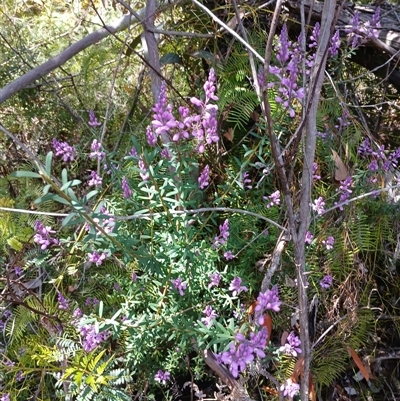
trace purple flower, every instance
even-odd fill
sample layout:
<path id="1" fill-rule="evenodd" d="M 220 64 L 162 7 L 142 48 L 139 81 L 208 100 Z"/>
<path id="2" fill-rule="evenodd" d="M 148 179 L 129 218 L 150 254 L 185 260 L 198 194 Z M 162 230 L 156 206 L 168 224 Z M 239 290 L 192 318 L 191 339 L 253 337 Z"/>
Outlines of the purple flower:
<path id="1" fill-rule="evenodd" d="M 16 375 L 16 381 L 19 382 L 23 381 L 25 377 L 26 376 L 24 376 L 22 371 L 18 371 Z"/>
<path id="2" fill-rule="evenodd" d="M 322 215 L 325 211 L 325 202 L 322 196 L 317 199 L 313 201 L 315 202 L 312 204 L 312 208 L 318 215 Z"/>
<path id="3" fill-rule="evenodd" d="M 97 251 L 96 250 L 92 253 L 88 253 L 88 261 L 92 263 L 94 263 L 98 266 L 102 265 L 102 262 L 107 258 L 108 254 L 107 252 L 102 252 L 101 254 Z"/>
<path id="4" fill-rule="evenodd" d="M 318 165 L 315 161 L 313 164 L 313 179 L 316 180 L 320 180 L 321 178 L 321 176 L 317 174 L 318 169 Z"/>
<path id="5" fill-rule="evenodd" d="M 21 276 L 23 272 L 23 269 L 21 267 L 17 266 L 14 267 L 14 272 L 17 276 Z"/>
<path id="6" fill-rule="evenodd" d="M 233 253 L 229 250 L 225 252 L 224 255 L 225 259 L 227 260 L 231 260 L 235 258 L 235 254 L 234 256 Z"/>
<path id="7" fill-rule="evenodd" d="M 220 232 L 220 234 L 214 238 L 213 248 L 215 249 L 220 245 L 225 245 L 229 237 L 229 221 L 230 220 L 226 219 L 223 224 L 219 226 Z"/>
<path id="8" fill-rule="evenodd" d="M 69 306 L 69 300 L 66 299 L 61 292 L 58 292 L 58 308 L 61 310 L 68 310 Z"/>
<path id="9" fill-rule="evenodd" d="M 160 152 L 160 157 L 167 160 L 170 160 L 172 155 L 171 156 L 171 152 L 167 149 L 169 148 L 163 148 Z"/>
<path id="10" fill-rule="evenodd" d="M 203 312 L 205 315 L 205 317 L 201 318 L 201 322 L 208 328 L 210 328 L 213 324 L 213 319 L 215 319 L 218 315 L 215 310 L 214 311 L 210 305 L 207 305 Z"/>
<path id="11" fill-rule="evenodd" d="M 9 393 L 5 393 L 7 394 L 3 394 L 0 399 L 0 401 L 10 401 L 10 397 Z"/>
<path id="12" fill-rule="evenodd" d="M 95 172 L 97 171 L 91 171 L 91 178 L 88 183 L 88 186 L 101 186 L 102 184 L 102 178 Z"/>
<path id="13" fill-rule="evenodd" d="M 35 242 L 41 245 L 41 249 L 44 250 L 48 248 L 51 244 L 57 244 L 60 242 L 56 239 L 51 237 L 51 233 L 52 234 L 56 233 L 56 231 L 52 230 L 50 226 L 46 226 L 46 228 L 38 219 L 35 223 L 34 228 L 36 232 L 34 236 L 34 242 Z"/>
<path id="14" fill-rule="evenodd" d="M 167 106 L 166 82 L 162 82 L 161 88 L 158 100 L 153 109 L 155 113 L 153 116 L 152 126 L 156 135 L 163 135 L 168 133 L 171 129 L 175 128 L 178 124 L 175 118 L 172 113 L 172 107 L 169 103 Z"/>
<path id="15" fill-rule="evenodd" d="M 72 316 L 75 319 L 80 319 L 83 315 L 83 314 L 80 308 L 76 308 L 73 313 Z"/>
<path id="16" fill-rule="evenodd" d="M 263 199 L 269 202 L 266 207 L 268 208 L 272 207 L 276 205 L 278 206 L 280 203 L 280 192 L 277 190 L 269 196 L 263 196 Z"/>
<path id="17" fill-rule="evenodd" d="M 262 315 L 265 310 L 272 310 L 279 313 L 281 303 L 279 299 L 278 290 L 278 286 L 274 285 L 271 290 L 266 290 L 264 293 L 260 292 L 257 298 L 257 304 L 255 310 L 260 317 L 257 322 L 261 325 L 265 321 Z"/>
<path id="18" fill-rule="evenodd" d="M 75 148 L 70 146 L 67 142 L 60 142 L 53 138 L 53 147 L 56 153 L 54 154 L 57 156 L 62 156 L 64 162 L 73 161 L 76 156 L 76 150 Z"/>
<path id="19" fill-rule="evenodd" d="M 300 349 L 301 342 L 299 338 L 293 333 L 295 332 L 292 332 L 288 335 L 287 339 L 287 343 L 283 346 L 278 349 L 278 352 L 282 353 L 286 355 L 297 357 L 301 352 L 301 347 Z"/>
<path id="20" fill-rule="evenodd" d="M 346 205 L 352 191 L 350 188 L 352 184 L 352 177 L 350 176 L 343 181 L 340 181 L 341 186 L 340 184 L 339 191 L 340 195 L 339 204 L 343 203 Z M 343 210 L 343 206 L 339 206 L 339 210 Z M 335 201 L 335 206 L 339 203 Z"/>
<path id="21" fill-rule="evenodd" d="M 252 184 L 251 186 L 252 180 L 247 177 L 249 177 L 249 173 L 247 172 L 242 172 L 240 182 L 242 188 L 245 189 L 252 189 Z"/>
<path id="22" fill-rule="evenodd" d="M 379 169 L 378 163 L 376 159 L 372 160 L 370 164 L 369 163 L 368 168 L 371 172 L 376 171 Z"/>
<path id="23" fill-rule="evenodd" d="M 103 151 L 101 151 L 102 145 L 101 143 L 96 140 L 98 139 L 94 139 L 91 145 L 91 153 L 89 154 L 89 158 L 96 158 L 99 160 L 100 160 L 105 156 L 105 152 Z"/>
<path id="24" fill-rule="evenodd" d="M 127 177 L 123 177 L 122 180 L 122 184 L 121 184 L 123 192 L 123 197 L 127 199 L 131 197 L 132 195 L 132 190 L 131 190 L 127 179 L 125 178 Z"/>
<path id="25" fill-rule="evenodd" d="M 310 35 L 310 41 L 309 39 L 310 44 L 308 45 L 310 49 L 316 47 L 317 47 L 320 33 L 320 26 L 319 22 L 317 22 L 314 27 L 312 33 L 311 37 Z"/>
<path id="26" fill-rule="evenodd" d="M 178 278 L 176 279 L 171 281 L 175 289 L 179 292 L 180 296 L 184 296 L 184 292 L 187 288 L 187 284 L 185 282 L 184 283 L 182 278 Z"/>
<path id="27" fill-rule="evenodd" d="M 300 389 L 300 385 L 297 383 L 293 383 L 291 379 L 287 379 L 285 383 L 281 385 L 280 390 L 282 393 L 283 391 L 283 396 L 291 398 L 299 394 Z"/>
<path id="28" fill-rule="evenodd" d="M 92 306 L 90 305 L 94 306 L 99 304 L 101 302 L 96 298 L 90 298 L 90 297 L 86 299 L 85 304 L 87 306 Z"/>
<path id="29" fill-rule="evenodd" d="M 151 147 L 155 147 L 157 143 L 157 138 L 154 134 L 150 126 L 149 125 L 146 129 L 146 136 L 147 142 Z"/>
<path id="30" fill-rule="evenodd" d="M 311 244 L 314 237 L 309 231 L 307 231 L 305 237 L 305 243 Z"/>
<path id="31" fill-rule="evenodd" d="M 222 276 L 218 273 L 213 273 L 209 275 L 210 282 L 207 288 L 212 288 L 214 286 L 219 286 Z"/>
<path id="32" fill-rule="evenodd" d="M 337 55 L 341 44 L 340 39 L 340 32 L 337 30 L 331 39 L 331 43 L 329 49 L 329 53 L 331 57 L 335 57 Z"/>
<path id="33" fill-rule="evenodd" d="M 330 288 L 331 284 L 332 286 L 333 277 L 330 275 L 325 275 L 320 282 L 320 287 L 324 289 Z"/>
<path id="34" fill-rule="evenodd" d="M 155 374 L 154 379 L 154 380 L 164 385 L 166 384 L 166 382 L 170 380 L 170 374 L 168 371 L 164 372 L 161 370 L 160 370 Z"/>
<path id="35" fill-rule="evenodd" d="M 219 355 L 217 355 L 217 360 L 228 365 L 230 371 L 235 378 L 238 377 L 239 372 L 241 372 L 245 370 L 247 364 L 253 361 L 255 356 L 262 358 L 266 357 L 265 356 L 264 350 L 267 344 L 268 333 L 266 328 L 262 328 L 258 333 L 250 332 L 250 340 L 247 340 L 243 334 L 237 333 L 235 337 L 239 344 L 236 346 L 234 342 L 231 342 L 229 346 L 229 351 L 226 351 Z"/>
<path id="36" fill-rule="evenodd" d="M 101 124 L 97 119 L 95 115 L 93 110 L 90 110 L 89 113 L 89 120 L 88 125 L 92 127 L 102 126 L 101 125 Z"/>
<path id="37" fill-rule="evenodd" d="M 334 237 L 330 236 L 327 239 L 322 241 L 322 242 L 326 247 L 327 250 L 329 250 L 333 249 L 333 246 L 335 241 Z"/>
<path id="38" fill-rule="evenodd" d="M 360 145 L 357 152 L 360 156 L 365 157 L 371 155 L 373 152 L 372 148 L 370 146 L 370 142 L 368 138 L 366 138 Z"/>
<path id="39" fill-rule="evenodd" d="M 231 283 L 230 282 L 229 290 L 232 291 L 232 295 L 235 296 L 239 295 L 242 291 L 247 292 L 248 290 L 249 289 L 245 286 L 241 286 L 242 280 L 240 277 L 236 276 L 235 276 Z"/>
<path id="40" fill-rule="evenodd" d="M 135 147 L 133 146 L 129 154 L 131 156 L 136 158 L 137 156 L 138 158 L 138 153 Z"/>
<path id="41" fill-rule="evenodd" d="M 209 178 L 210 170 L 208 165 L 206 165 L 200 175 L 198 179 L 199 188 L 202 189 L 206 188 L 209 184 Z"/>
<path id="42" fill-rule="evenodd" d="M 229 351 L 226 351 L 221 354 L 220 357 L 221 362 L 229 365 L 229 369 L 234 378 L 238 377 L 239 372 L 241 372 L 245 370 L 247 364 L 254 360 L 253 349 L 249 344 L 242 343 L 236 348 L 235 344 L 231 341 Z"/>
<path id="43" fill-rule="evenodd" d="M 135 282 L 137 281 L 137 275 L 134 271 L 131 276 L 132 281 Z"/>
<path id="44" fill-rule="evenodd" d="M 83 349 L 87 352 L 91 352 L 93 350 L 102 342 L 106 340 L 109 335 L 109 332 L 102 332 L 100 333 L 96 332 L 96 328 L 95 325 L 89 325 L 85 325 L 80 327 L 80 333 L 82 340 Z"/>
<path id="45" fill-rule="evenodd" d="M 138 162 L 138 166 L 140 170 L 141 170 L 139 174 L 143 181 L 148 181 L 149 177 L 149 174 L 145 163 L 142 157 L 141 157 Z"/>

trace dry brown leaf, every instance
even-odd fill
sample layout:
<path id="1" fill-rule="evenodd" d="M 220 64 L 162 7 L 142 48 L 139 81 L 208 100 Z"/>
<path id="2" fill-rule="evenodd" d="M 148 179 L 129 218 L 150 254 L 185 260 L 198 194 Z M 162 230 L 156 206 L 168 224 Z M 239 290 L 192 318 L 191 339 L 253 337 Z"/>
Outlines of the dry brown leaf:
<path id="1" fill-rule="evenodd" d="M 296 383 L 300 375 L 304 375 L 304 357 L 300 357 L 297 361 L 294 368 L 293 372 L 290 378 L 291 378 L 292 381 Z"/>
<path id="2" fill-rule="evenodd" d="M 247 308 L 246 313 L 250 315 L 253 314 L 254 314 L 255 310 L 255 306 L 256 307 L 258 303 L 259 302 L 255 301 Z"/>
<path id="3" fill-rule="evenodd" d="M 284 346 L 286 342 L 287 338 L 289 334 L 287 331 L 285 331 L 282 333 L 281 340 L 281 346 Z"/>
<path id="4" fill-rule="evenodd" d="M 231 127 L 229 127 L 227 131 L 223 135 L 225 138 L 231 142 L 233 142 L 234 135 L 233 132 L 233 128 Z"/>
<path id="5" fill-rule="evenodd" d="M 367 368 L 366 368 L 356 352 L 351 348 L 349 347 L 347 347 L 349 354 L 352 358 L 362 374 L 367 381 L 371 380 L 370 379 L 370 375 Z"/>
<path id="6" fill-rule="evenodd" d="M 266 327 L 268 335 L 267 338 L 267 345 L 271 337 L 272 329 L 273 325 L 272 324 L 272 320 L 271 316 L 267 314 L 263 314 L 264 322 L 260 325 Z"/>
<path id="7" fill-rule="evenodd" d="M 344 181 L 349 175 L 348 171 L 346 167 L 338 154 L 335 150 L 331 149 L 331 150 L 335 164 L 335 180 L 340 181 Z"/>
<path id="8" fill-rule="evenodd" d="M 317 401 L 316 393 L 315 389 L 311 372 L 310 371 L 309 378 L 309 397 L 311 401 Z"/>

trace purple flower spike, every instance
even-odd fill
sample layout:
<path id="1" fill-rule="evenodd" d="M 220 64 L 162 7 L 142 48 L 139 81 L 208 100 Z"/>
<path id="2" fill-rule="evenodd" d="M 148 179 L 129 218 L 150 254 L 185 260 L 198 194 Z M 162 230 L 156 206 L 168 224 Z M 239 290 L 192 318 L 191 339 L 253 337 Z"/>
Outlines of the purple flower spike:
<path id="1" fill-rule="evenodd" d="M 76 155 L 76 150 L 75 148 L 70 146 L 67 142 L 58 142 L 54 137 L 53 139 L 53 147 L 56 153 L 54 154 L 57 156 L 62 156 L 63 161 L 66 162 L 71 161 L 71 162 L 75 159 Z"/>
<path id="2" fill-rule="evenodd" d="M 95 115 L 93 110 L 90 110 L 89 113 L 89 120 L 88 125 L 92 127 L 102 126 L 101 125 L 101 124 L 97 119 Z"/>
<path id="3" fill-rule="evenodd" d="M 320 287 L 324 289 L 330 288 L 330 285 L 331 287 L 333 281 L 333 277 L 330 275 L 325 275 L 320 282 Z"/>
<path id="4" fill-rule="evenodd" d="M 209 275 L 210 282 L 207 288 L 212 288 L 214 286 L 219 286 L 222 276 L 218 273 L 213 273 Z"/>
<path id="5" fill-rule="evenodd" d="M 301 342 L 299 338 L 293 333 L 295 332 L 291 332 L 288 336 L 287 339 L 287 343 L 283 346 L 278 349 L 278 352 L 282 353 L 286 355 L 290 355 L 296 357 L 301 353 L 301 347 L 300 349 Z"/>
<path id="6" fill-rule="evenodd" d="M 199 188 L 201 189 L 205 189 L 209 184 L 209 178 L 210 170 L 208 165 L 206 165 L 200 175 L 198 179 Z"/>
<path id="7" fill-rule="evenodd" d="M 123 197 L 127 199 L 129 199 L 132 195 L 132 190 L 131 190 L 127 179 L 125 178 L 127 177 L 123 177 L 122 179 L 122 183 Z"/>
<path id="8" fill-rule="evenodd" d="M 213 248 L 215 249 L 218 248 L 219 245 L 225 245 L 229 237 L 229 221 L 230 220 L 226 219 L 223 224 L 219 226 L 220 232 L 220 234 L 214 238 Z"/>
<path id="9" fill-rule="evenodd" d="M 230 282 L 229 290 L 232 291 L 232 295 L 235 296 L 239 295 L 242 291 L 247 292 L 248 290 L 249 289 L 245 286 L 241 286 L 242 280 L 240 277 L 236 276 L 235 276 L 231 283 Z"/>
<path id="10" fill-rule="evenodd" d="M 34 236 L 34 242 L 40 244 L 43 251 L 53 244 L 58 244 L 59 242 L 56 238 L 52 238 L 51 235 L 52 234 L 56 233 L 56 231 L 52 230 L 50 226 L 46 226 L 46 228 L 38 219 L 35 223 L 34 228 L 36 232 Z"/>
<path id="11" fill-rule="evenodd" d="M 201 318 L 201 322 L 208 328 L 209 328 L 213 325 L 213 321 L 218 315 L 215 310 L 214 311 L 210 305 L 207 305 L 203 312 L 205 315 L 205 317 Z"/>
<path id="12" fill-rule="evenodd" d="M 91 153 L 89 154 L 89 158 L 96 158 L 99 160 L 100 160 L 105 156 L 105 152 L 101 150 L 102 146 L 102 144 L 96 139 L 94 139 L 91 145 Z"/>
<path id="13" fill-rule="evenodd" d="M 295 396 L 299 394 L 300 389 L 300 385 L 297 383 L 293 383 L 291 379 L 287 379 L 285 383 L 281 385 L 280 390 L 283 394 L 284 397 L 288 397 L 291 399 Z"/>
<path id="14" fill-rule="evenodd" d="M 154 380 L 164 385 L 166 384 L 166 382 L 170 380 L 170 374 L 168 371 L 164 372 L 161 370 L 159 370 L 154 377 Z"/>
<path id="15" fill-rule="evenodd" d="M 260 292 L 260 293 L 257 299 L 257 306 L 255 307 L 255 311 L 262 315 L 265 310 L 272 310 L 276 312 L 279 312 L 281 303 L 279 299 L 278 291 L 278 287 L 274 286 L 271 290 L 266 290 L 265 293 Z"/>
<path id="16" fill-rule="evenodd" d="M 92 253 L 88 253 L 88 261 L 94 263 L 98 266 L 102 265 L 102 262 L 107 258 L 108 254 L 107 252 L 102 252 L 101 254 L 97 251 L 96 250 Z"/>
<path id="17" fill-rule="evenodd" d="M 187 284 L 185 282 L 184 283 L 182 278 L 178 278 L 176 279 L 171 281 L 175 289 L 179 292 L 180 296 L 184 296 L 184 292 L 187 288 Z"/>
<path id="18" fill-rule="evenodd" d="M 327 239 L 322 241 L 322 242 L 326 247 L 327 250 L 329 250 L 333 249 L 333 246 L 335 241 L 334 237 L 330 236 Z"/>
<path id="19" fill-rule="evenodd" d="M 267 209 L 276 205 L 279 206 L 280 202 L 280 192 L 277 190 L 269 196 L 264 196 L 263 199 L 270 202 L 267 205 Z"/>
<path id="20" fill-rule="evenodd" d="M 313 201 L 315 202 L 312 204 L 312 208 L 318 215 L 322 215 L 325 211 L 325 202 L 322 196 L 317 199 Z"/>
<path id="21" fill-rule="evenodd" d="M 102 184 L 102 177 L 99 176 L 96 172 L 97 171 L 91 171 L 91 178 L 88 182 L 88 186 L 101 186 Z"/>
<path id="22" fill-rule="evenodd" d="M 61 310 L 68 310 L 69 306 L 69 300 L 66 299 L 61 292 L 58 292 L 58 308 Z"/>

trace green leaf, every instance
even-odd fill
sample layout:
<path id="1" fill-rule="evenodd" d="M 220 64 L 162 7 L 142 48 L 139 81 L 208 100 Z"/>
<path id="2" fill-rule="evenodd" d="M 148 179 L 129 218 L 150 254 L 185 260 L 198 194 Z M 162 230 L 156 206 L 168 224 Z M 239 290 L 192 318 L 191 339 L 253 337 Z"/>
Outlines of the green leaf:
<path id="1" fill-rule="evenodd" d="M 215 64 L 216 61 L 215 56 L 215 55 L 209 52 L 204 50 L 200 50 L 200 51 L 193 52 L 190 56 L 196 58 L 201 58 L 205 59 L 211 63 L 211 64 Z"/>
<path id="2" fill-rule="evenodd" d="M 70 206 L 70 203 L 66 200 L 58 195 L 54 194 L 48 194 L 44 196 L 36 199 L 34 202 L 35 204 L 39 204 L 47 201 L 50 200 Z"/>
<path id="3" fill-rule="evenodd" d="M 49 152 L 46 157 L 45 169 L 47 176 L 51 177 L 51 171 L 53 155 L 53 152 Z"/>
<path id="4" fill-rule="evenodd" d="M 62 184 L 65 185 L 68 181 L 68 174 L 66 169 L 64 168 L 62 171 L 61 175 L 62 179 Z"/>
<path id="5" fill-rule="evenodd" d="M 62 191 L 71 187 L 76 186 L 82 183 L 82 181 L 75 179 L 73 180 L 65 183 L 65 185 L 64 183 L 60 189 Z"/>
<path id="6" fill-rule="evenodd" d="M 25 177 L 32 178 L 41 178 L 40 174 L 36 173 L 37 172 L 25 171 L 17 171 L 12 173 L 11 172 L 11 176 L 19 178 Z"/>
<path id="7" fill-rule="evenodd" d="M 160 59 L 160 65 L 162 66 L 168 64 L 174 64 L 174 63 L 183 65 L 182 59 L 178 54 L 174 53 L 166 53 L 168 54 L 164 54 Z"/>
<path id="8" fill-rule="evenodd" d="M 51 189 L 51 185 L 49 184 L 48 184 L 44 186 L 43 191 L 43 195 L 47 195 L 50 189 Z"/>
<path id="9" fill-rule="evenodd" d="M 93 190 L 83 197 L 82 202 L 84 204 L 88 202 L 91 198 L 98 194 L 98 191 L 97 190 Z"/>
<path id="10" fill-rule="evenodd" d="M 84 218 L 80 215 L 77 213 L 71 212 L 68 216 L 63 219 L 62 223 L 62 227 L 70 226 L 80 224 L 84 221 Z"/>
<path id="11" fill-rule="evenodd" d="M 133 39 L 133 40 L 128 46 L 126 53 L 125 53 L 127 57 L 131 56 L 131 55 L 135 49 L 141 42 L 141 34 L 139 35 Z"/>

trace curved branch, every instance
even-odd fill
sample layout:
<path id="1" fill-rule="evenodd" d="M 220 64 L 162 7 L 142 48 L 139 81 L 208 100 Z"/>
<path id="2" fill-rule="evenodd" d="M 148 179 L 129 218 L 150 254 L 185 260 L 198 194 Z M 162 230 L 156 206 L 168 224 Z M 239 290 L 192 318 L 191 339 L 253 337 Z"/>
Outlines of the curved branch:
<path id="1" fill-rule="evenodd" d="M 0 90 L 0 104 L 4 102 L 16 93 L 41 78 L 42 78 L 52 71 L 61 66 L 77 54 L 94 44 L 111 35 L 115 34 L 128 28 L 131 23 L 138 19 L 129 14 L 127 14 L 113 23 L 102 28 L 90 34 L 67 48 L 56 56 L 18 78 L 7 85 Z M 145 9 L 142 9 L 137 12 L 137 16 L 144 17 L 145 13 Z"/>

